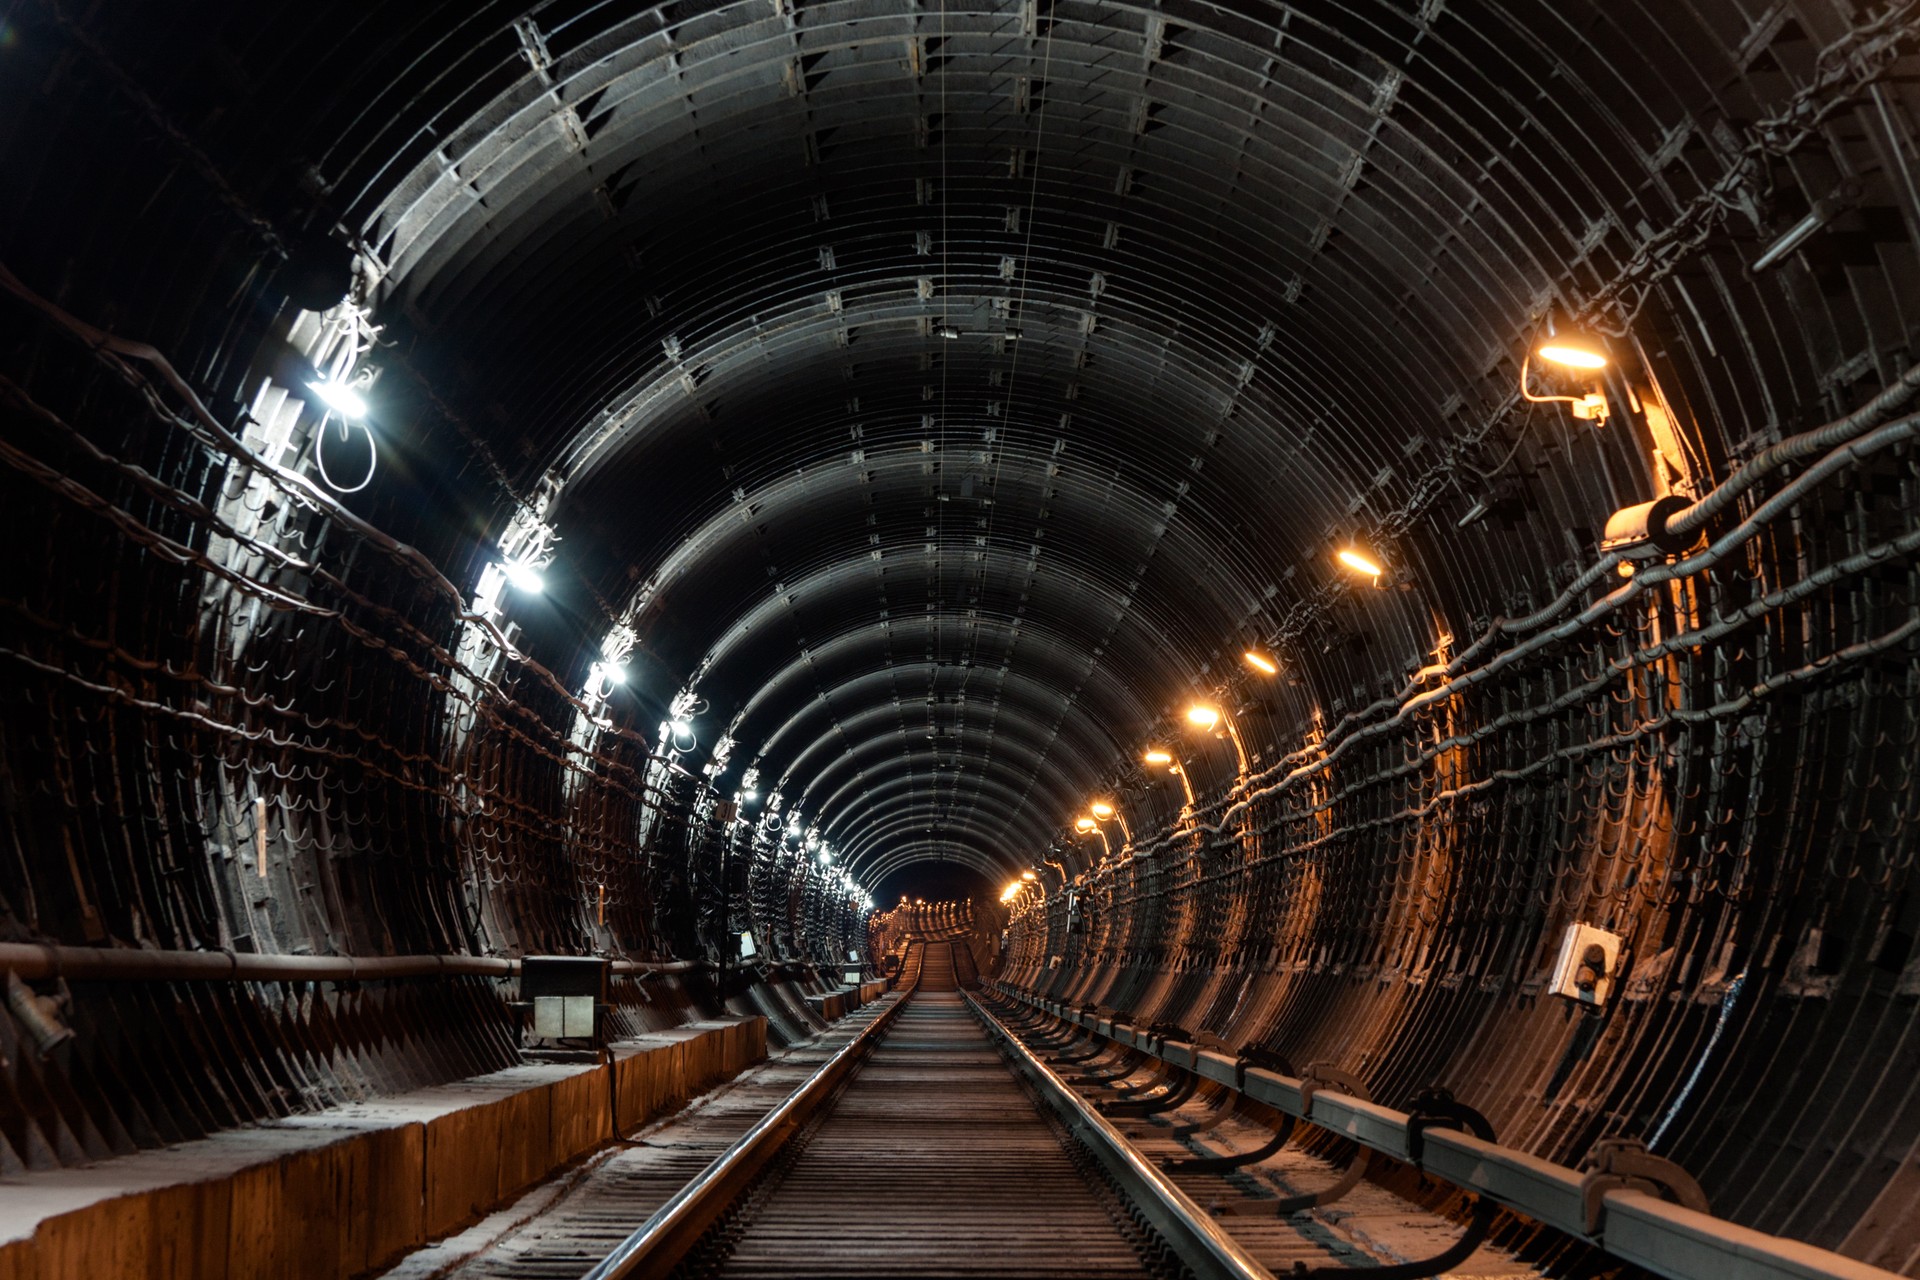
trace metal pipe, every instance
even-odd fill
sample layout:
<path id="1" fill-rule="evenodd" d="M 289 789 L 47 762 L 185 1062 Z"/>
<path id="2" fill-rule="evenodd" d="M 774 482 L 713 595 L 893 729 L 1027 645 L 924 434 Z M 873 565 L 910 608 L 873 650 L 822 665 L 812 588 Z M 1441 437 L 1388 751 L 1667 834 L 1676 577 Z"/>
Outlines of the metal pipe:
<path id="1" fill-rule="evenodd" d="M 1920 365 L 1915 363 L 1861 408 L 1828 424 L 1791 436 L 1765 449 L 1699 501 L 1667 520 L 1666 529 L 1678 537 L 1700 531 L 1717 514 L 1764 476 L 1791 461 L 1822 453 L 1849 441 L 1877 425 L 1920 390 Z"/>
<path id="2" fill-rule="evenodd" d="M 77 947 L 37 943 L 0 943 L 0 971 L 13 972 L 25 981 L 63 978 L 73 981 L 315 981 L 340 982 L 464 976 L 507 978 L 518 976 L 521 962 L 514 958 L 465 955 L 418 955 L 375 957 L 283 955 L 218 951 L 162 951 L 125 948 Z M 613 976 L 644 979 L 650 976 L 688 972 L 705 967 L 699 961 L 644 962 L 614 961 Z"/>

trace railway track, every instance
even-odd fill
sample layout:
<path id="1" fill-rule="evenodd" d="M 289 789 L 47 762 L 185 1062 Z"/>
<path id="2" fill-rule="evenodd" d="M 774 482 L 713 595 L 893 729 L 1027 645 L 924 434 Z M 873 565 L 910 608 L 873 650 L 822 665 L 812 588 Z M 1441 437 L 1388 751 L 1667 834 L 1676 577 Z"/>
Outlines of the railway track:
<path id="1" fill-rule="evenodd" d="M 1044 1061 L 1052 1032 L 1030 1032 L 1036 1045 L 1021 1043 L 1012 1011 L 963 988 L 973 969 L 954 943 L 913 944 L 902 966 L 903 987 L 809 1044 L 752 1071 L 666 1123 L 645 1130 L 465 1234 L 414 1255 L 388 1275 L 395 1280 L 535 1280 L 677 1275 L 769 1280 L 809 1277 L 1259 1277 L 1378 1266 L 1440 1251 L 1461 1227 L 1364 1183 L 1342 1211 L 1283 1217 L 1273 1209 L 1303 1185 L 1337 1180 L 1340 1170 L 1294 1151 L 1247 1170 L 1162 1172 L 1154 1161 L 1258 1143 L 1257 1125 L 1230 1121 L 1181 1137 L 1177 1110 L 1129 1122 L 1134 1137 L 1124 1139 L 1080 1091 L 1111 1092 L 1127 1075 Z M 1492 1249 L 1478 1248 L 1448 1274 L 1460 1277 L 1518 1277 L 1537 1273 Z M 1076 1089 L 1062 1071 L 1090 1074 Z"/>

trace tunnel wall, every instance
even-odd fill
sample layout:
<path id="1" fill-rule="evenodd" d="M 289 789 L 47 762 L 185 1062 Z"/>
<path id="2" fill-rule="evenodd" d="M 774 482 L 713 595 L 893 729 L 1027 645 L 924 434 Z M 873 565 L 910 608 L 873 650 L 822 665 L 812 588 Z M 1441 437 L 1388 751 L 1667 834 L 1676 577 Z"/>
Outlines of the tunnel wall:
<path id="1" fill-rule="evenodd" d="M 1296 746 L 1116 857 L 1048 864 L 1045 901 L 1028 895 L 1003 936 L 1005 978 L 1029 989 L 1278 1051 L 1298 1068 L 1319 1062 L 1359 1073 L 1378 1099 L 1398 1106 L 1437 1083 L 1489 1114 L 1504 1142 L 1575 1165 L 1600 1137 L 1638 1136 L 1700 1177 L 1720 1214 L 1897 1267 L 1909 1266 L 1910 1167 L 1920 1119 L 1914 1072 L 1920 905 L 1914 897 L 1920 610 L 1911 546 L 1920 497 L 1912 419 L 1890 411 L 1889 445 L 1802 470 L 1758 509 L 1672 561 L 1620 580 L 1605 561 L 1546 608 L 1492 624 L 1392 694 L 1302 730 Z M 1592 924 L 1624 939 L 1609 999 L 1598 1009 L 1546 991 L 1566 929 Z"/>
<path id="2" fill-rule="evenodd" d="M 1063 612 L 1133 598 L 1133 561 L 1100 578 L 1121 536 L 1158 522 L 1124 630 L 1088 626 L 1028 687 L 1059 687 L 1110 641 L 1124 666 L 1065 767 L 997 767 L 1061 791 L 978 844 L 1003 872 L 1036 871 L 1047 897 L 986 935 L 1008 980 L 1363 1074 L 1390 1103 L 1437 1079 L 1487 1112 L 1504 1140 L 1576 1162 L 1603 1135 L 1639 1134 L 1692 1170 L 1735 1219 L 1912 1270 L 1916 1137 L 1914 513 L 1920 512 L 1911 440 L 1887 438 L 1815 476 L 1825 453 L 1775 472 L 1699 546 L 1634 561 L 1631 580 L 1595 551 L 1609 512 L 1666 493 L 1701 494 L 1782 439 L 1865 405 L 1913 364 L 1917 275 L 1911 5 L 1615 6 L 1576 32 L 1558 7 L 1425 6 L 1329 27 L 1189 5 L 1169 15 L 1071 5 L 1044 24 L 1098 65 L 1116 40 L 1165 82 L 1124 146 L 1193 138 L 1132 221 L 1094 205 L 1055 220 L 1163 255 L 1215 232 L 1233 247 L 1193 280 L 1148 255 L 1084 271 L 1076 239 L 1029 308 L 1077 370 L 1119 370 L 1108 396 L 1146 408 L 1055 437 L 1063 406 L 1030 409 L 1034 475 L 1119 439 L 1152 480 L 1246 480 L 1187 508 L 1135 476 L 1081 478 L 1094 512 Z M 659 691 L 587 706 L 588 643 L 637 587 L 600 546 L 566 601 L 585 621 L 478 625 L 474 593 L 503 530 L 539 501 L 540 476 L 638 372 L 678 385 L 709 366 L 659 356 L 675 319 L 611 264 L 644 238 L 583 261 L 596 286 L 619 290 L 619 308 L 503 286 L 492 298 L 449 265 L 511 214 L 548 208 L 530 152 L 555 131 L 505 129 L 547 99 L 506 6 L 421 6 L 369 41 L 324 4 L 235 28 L 174 60 L 159 17 L 78 22 L 57 4 L 22 10 L 0 114 L 0 242 L 13 288 L 0 316 L 0 502 L 23 532 L 0 568 L 5 663 L 0 926 L 8 940 L 218 953 L 509 954 L 599 948 L 639 960 L 725 956 L 751 926 L 776 960 L 837 962 L 862 936 L 858 914 L 770 813 L 729 821 L 698 755 L 678 759 L 653 726 L 672 712 Z M 321 1018 L 405 1013 L 409 993 L 275 985 L 108 995 L 73 983 L 65 1017 L 83 1041 L 43 1066 L 10 1051 L 1 1161 L 49 1164 L 86 1154 L 85 1101 L 125 1088 L 115 1026 L 167 1047 L 164 1082 L 181 1123 L 128 1144 L 327 1101 L 325 1076 L 272 1065 Z M 448 276 L 385 283 L 381 482 L 336 496 L 309 477 L 335 423 L 289 409 L 322 327 L 284 253 L 300 228 L 364 231 L 379 248 L 389 202 L 418 172 L 471 191 L 421 248 Z M 1207 124 L 1281 47 L 1345 176 L 1309 252 L 1275 249 L 1304 211 L 1248 195 Z M 1616 329 L 1632 371 L 1608 383 L 1613 419 L 1510 412 L 1518 350 L 1547 312 L 1584 307 Z M 1241 778 L 1229 743 L 1181 746 L 1200 803 L 1183 819 L 1177 786 L 1130 765 L 1148 733 L 1166 734 L 1189 693 L 1219 696 L 1253 758 Z M 1597 1015 L 1543 993 L 1543 978 L 1568 923 L 1584 922 L 1627 940 L 1614 998 Z M 657 290 L 744 300 L 688 330 L 723 335 L 787 278 L 655 248 Z M 480 1070 L 509 1052 L 505 1011 L 487 1007 L 462 1029 L 408 1017 L 432 1073 Z M 1111 785 L 1132 815 L 1139 858 L 1023 840 L 1037 825 L 1062 829 L 1091 789 Z M 688 588 L 650 636 L 676 690 L 733 620 Z M 571 545 L 707 441 L 640 458 L 588 491 Z M 823 368 L 820 400 L 845 403 L 841 369 L 812 357 L 901 303 L 853 291 L 795 349 Z M 1323 564 L 1338 535 L 1364 529 L 1394 561 L 1383 590 L 1356 590 Z M 1398 126 L 1427 149 L 1371 151 L 1341 114 L 1405 85 Z M 701 227 L 755 194 L 661 182 L 662 221 Z M 899 441 L 918 468 L 924 367 L 905 371 L 867 399 L 896 405 Z M 911 297 L 922 261 L 903 221 L 872 269 Z M 1009 166 L 998 116 L 954 135 L 981 171 Z M 1278 684 L 1226 674 L 1244 643 L 1285 641 Z M 779 132 L 783 181 L 810 190 L 831 157 Z M 1843 186 L 1818 235 L 1771 270 L 1755 261 Z M 660 30 L 750 29 L 724 6 L 660 10 Z M 782 235 L 819 262 L 811 197 L 782 207 Z M 1401 236 L 1478 208 L 1498 232 L 1436 231 L 1442 251 Z M 586 64 L 608 38 L 586 21 L 547 52 Z M 515 284 L 509 244 L 460 269 Z M 1106 167 L 1063 171 L 1058 187 L 1126 184 Z M 998 282 L 1007 235 L 969 250 Z M 805 449 L 851 451 L 836 418 Z M 919 497 L 888 518 L 918 545 Z M 702 506 L 730 519 L 733 475 Z M 27 1043 L 17 1014 L 1 1018 L 10 1047 Z"/>

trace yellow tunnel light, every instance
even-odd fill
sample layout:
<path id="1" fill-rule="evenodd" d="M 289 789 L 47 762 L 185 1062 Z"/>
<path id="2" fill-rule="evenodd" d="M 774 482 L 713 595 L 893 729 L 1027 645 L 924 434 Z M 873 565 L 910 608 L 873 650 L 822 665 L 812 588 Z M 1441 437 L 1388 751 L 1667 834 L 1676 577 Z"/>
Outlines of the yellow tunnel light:
<path id="1" fill-rule="evenodd" d="M 1037 880 L 1037 873 L 1030 869 L 1022 872 L 1021 876 L 1024 881 L 1032 881 Z"/>
<path id="2" fill-rule="evenodd" d="M 1192 724 L 1203 729 L 1213 729 L 1221 720 L 1221 713 L 1218 708 L 1205 704 L 1196 703 L 1187 709 L 1186 718 Z"/>
<path id="3" fill-rule="evenodd" d="M 1093 831 L 1097 825 L 1091 817 L 1083 816 L 1076 819 L 1075 824 L 1075 829 L 1080 832 L 1085 833 Z"/>
<path id="4" fill-rule="evenodd" d="M 1384 567 L 1363 552 L 1348 546 L 1338 551 L 1337 558 L 1341 563 L 1359 572 L 1378 578 L 1384 573 Z"/>
<path id="5" fill-rule="evenodd" d="M 1603 345 L 1595 336 L 1583 330 L 1568 328 L 1557 334 L 1543 338 L 1534 350 L 1540 358 L 1569 368 L 1591 370 L 1605 367 L 1609 361 Z"/>
<path id="6" fill-rule="evenodd" d="M 1095 818 L 1104 819 L 1112 817 L 1115 811 L 1111 804 L 1096 801 L 1090 805 L 1090 811 Z"/>
<path id="7" fill-rule="evenodd" d="M 1254 650 L 1246 650 L 1243 656 L 1248 665 L 1264 674 L 1269 676 L 1277 674 L 1278 666 L 1274 660 L 1266 655 Z"/>
<path id="8" fill-rule="evenodd" d="M 1173 758 L 1169 752 L 1159 749 L 1150 749 L 1143 754 L 1143 760 L 1146 764 L 1159 766 L 1172 764 Z"/>

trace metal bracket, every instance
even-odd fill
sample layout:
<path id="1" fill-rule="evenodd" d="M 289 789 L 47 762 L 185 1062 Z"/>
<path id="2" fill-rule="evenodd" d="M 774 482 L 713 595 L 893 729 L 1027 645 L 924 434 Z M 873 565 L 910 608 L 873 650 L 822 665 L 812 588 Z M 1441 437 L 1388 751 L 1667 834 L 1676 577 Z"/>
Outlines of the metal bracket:
<path id="1" fill-rule="evenodd" d="M 1423 1158 L 1425 1131 L 1434 1128 L 1470 1132 L 1476 1137 L 1488 1142 L 1496 1142 L 1495 1130 L 1481 1112 L 1457 1101 L 1448 1089 L 1436 1085 L 1424 1090 L 1413 1099 L 1406 1128 L 1406 1143 L 1410 1162 L 1418 1165 Z"/>
<path id="2" fill-rule="evenodd" d="M 1587 1234 L 1600 1237 L 1606 1193 L 1624 1189 L 1648 1191 L 1700 1213 L 1710 1213 L 1707 1197 L 1695 1179 L 1676 1163 L 1649 1152 L 1642 1140 L 1627 1138 L 1608 1138 L 1597 1142 L 1582 1166 L 1586 1173 L 1581 1185 Z"/>
<path id="3" fill-rule="evenodd" d="M 1352 1074 L 1325 1063 L 1311 1064 L 1301 1080 L 1300 1089 L 1302 1115 L 1310 1119 L 1312 1099 L 1321 1089 L 1332 1088 L 1347 1093 L 1361 1101 L 1369 1102 L 1373 1100 L 1364 1082 Z"/>
<path id="4" fill-rule="evenodd" d="M 1248 1042 L 1241 1047 L 1237 1055 L 1234 1086 L 1237 1091 L 1244 1092 L 1246 1071 L 1250 1068 L 1266 1069 L 1288 1077 L 1295 1076 L 1295 1071 L 1289 1059 L 1278 1051 L 1253 1042 Z"/>

